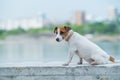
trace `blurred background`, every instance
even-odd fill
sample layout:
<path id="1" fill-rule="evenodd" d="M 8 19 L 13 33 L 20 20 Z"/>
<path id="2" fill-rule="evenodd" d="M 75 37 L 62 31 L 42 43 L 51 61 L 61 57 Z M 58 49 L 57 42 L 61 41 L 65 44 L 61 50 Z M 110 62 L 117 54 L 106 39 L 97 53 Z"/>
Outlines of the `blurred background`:
<path id="1" fill-rule="evenodd" d="M 55 42 L 55 37 L 53 32 L 54 28 L 55 27 L 61 25 L 66 25 L 72 27 L 72 29 L 81 34 L 92 41 L 98 45 L 103 49 L 109 54 L 114 56 L 116 59 L 120 59 L 120 1 L 118 0 L 0 0 L 0 63 L 24 63 L 29 62 L 33 63 L 40 62 L 46 63 L 53 62 L 63 62 L 67 60 L 68 51 L 68 47 L 66 42 L 64 41 L 60 43 Z M 76 55 L 72 62 L 79 60 L 77 59 Z"/>

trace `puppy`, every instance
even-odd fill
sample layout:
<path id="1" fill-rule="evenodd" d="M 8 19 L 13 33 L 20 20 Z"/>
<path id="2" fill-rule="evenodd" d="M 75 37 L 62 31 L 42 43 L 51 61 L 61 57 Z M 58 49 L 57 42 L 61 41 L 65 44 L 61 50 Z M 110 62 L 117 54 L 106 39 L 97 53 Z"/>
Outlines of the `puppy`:
<path id="1" fill-rule="evenodd" d="M 110 62 L 108 61 L 115 62 L 115 59 L 111 56 L 109 55 L 103 50 L 95 44 L 83 36 L 79 34 L 78 33 L 73 31 L 70 27 L 66 26 L 61 26 L 59 27 L 55 27 L 54 32 L 56 35 L 56 40 L 57 42 L 61 42 L 62 40 L 66 40 L 68 42 L 69 48 L 69 57 L 68 61 L 64 64 L 62 65 L 66 66 L 69 65 L 69 64 L 71 61 L 74 55 L 74 54 L 78 55 L 80 60 L 79 60 L 78 64 L 82 64 L 83 61 L 81 60 L 83 59 L 88 62 L 88 63 L 92 65 L 103 64 Z"/>

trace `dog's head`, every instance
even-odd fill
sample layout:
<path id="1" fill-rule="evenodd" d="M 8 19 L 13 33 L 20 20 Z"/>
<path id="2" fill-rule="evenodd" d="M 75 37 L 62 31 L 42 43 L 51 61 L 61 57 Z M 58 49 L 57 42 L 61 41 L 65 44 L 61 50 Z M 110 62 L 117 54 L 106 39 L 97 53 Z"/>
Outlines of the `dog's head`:
<path id="1" fill-rule="evenodd" d="M 60 42 L 61 41 L 64 39 L 65 39 L 65 38 L 68 34 L 69 30 L 71 30 L 71 28 L 67 26 L 61 26 L 59 27 L 55 27 L 54 32 L 56 36 L 56 41 Z"/>

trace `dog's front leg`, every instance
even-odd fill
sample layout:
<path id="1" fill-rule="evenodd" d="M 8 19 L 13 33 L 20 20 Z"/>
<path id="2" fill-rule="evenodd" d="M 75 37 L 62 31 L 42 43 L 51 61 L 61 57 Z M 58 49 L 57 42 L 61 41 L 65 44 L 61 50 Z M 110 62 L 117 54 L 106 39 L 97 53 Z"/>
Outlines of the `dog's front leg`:
<path id="1" fill-rule="evenodd" d="M 80 60 L 77 64 L 79 65 L 83 63 L 83 60 L 80 56 Z"/>
<path id="2" fill-rule="evenodd" d="M 79 52 L 78 51 L 78 50 L 75 51 L 76 55 L 78 55 L 79 58 L 79 62 L 77 64 L 79 65 L 83 63 L 83 59 L 81 57 Z"/>
<path id="3" fill-rule="evenodd" d="M 68 59 L 68 61 L 64 64 L 62 65 L 64 66 L 68 66 L 71 61 L 73 57 L 74 53 L 70 52 Z"/>

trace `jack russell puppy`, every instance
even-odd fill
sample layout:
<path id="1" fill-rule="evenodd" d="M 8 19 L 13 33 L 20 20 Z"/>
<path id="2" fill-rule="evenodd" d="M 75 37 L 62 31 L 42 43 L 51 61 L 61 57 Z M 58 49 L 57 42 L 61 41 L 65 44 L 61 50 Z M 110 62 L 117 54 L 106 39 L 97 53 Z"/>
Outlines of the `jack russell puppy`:
<path id="1" fill-rule="evenodd" d="M 105 64 L 109 62 L 109 61 L 114 62 L 115 62 L 115 59 L 111 56 L 109 55 L 103 50 L 95 44 L 83 36 L 79 34 L 78 33 L 73 31 L 70 27 L 66 26 L 61 26 L 59 27 L 55 27 L 54 32 L 56 35 L 56 40 L 57 42 L 61 42 L 62 40 L 66 40 L 68 42 L 69 48 L 69 57 L 68 61 L 64 64 L 62 65 L 66 66 L 69 65 L 69 64 L 71 61 L 74 55 L 74 54 L 78 55 L 80 60 L 79 61 L 77 64 L 82 64 L 83 61 L 81 60 L 83 59 L 87 62 L 92 65 Z"/>

